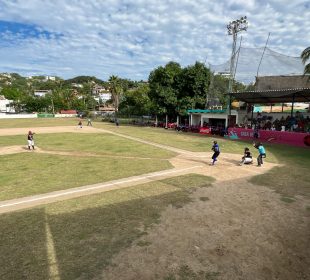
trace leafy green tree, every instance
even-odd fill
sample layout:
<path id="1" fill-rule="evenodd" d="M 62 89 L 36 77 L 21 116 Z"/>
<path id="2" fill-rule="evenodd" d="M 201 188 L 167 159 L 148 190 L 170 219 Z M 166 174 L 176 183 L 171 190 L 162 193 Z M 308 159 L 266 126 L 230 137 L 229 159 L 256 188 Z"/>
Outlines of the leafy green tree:
<path id="1" fill-rule="evenodd" d="M 193 65 L 191 65 L 183 69 L 181 73 L 177 76 L 178 86 L 178 104 L 180 109 L 180 113 L 184 112 L 184 109 L 195 108 L 205 108 L 207 93 L 209 88 L 210 82 L 210 76 L 211 74 L 209 69 L 202 63 L 197 62 Z"/>
<path id="2" fill-rule="evenodd" d="M 170 62 L 163 67 L 161 66 L 151 72 L 149 76 L 149 84 L 150 90 L 149 95 L 151 100 L 155 105 L 155 109 L 157 114 L 167 114 L 171 116 L 176 116 L 176 109 L 178 106 L 178 102 L 177 95 L 178 97 L 177 78 L 182 70 L 181 66 L 175 62 Z"/>
<path id="3" fill-rule="evenodd" d="M 6 87 L 2 89 L 1 94 L 5 96 L 5 98 L 12 100 L 17 100 L 22 98 L 23 94 L 19 89 L 12 87 Z"/>
<path id="4" fill-rule="evenodd" d="M 18 88 L 11 86 L 7 87 L 6 87 L 1 90 L 1 94 L 5 96 L 6 99 L 13 100 L 13 105 L 16 113 L 20 112 L 22 108 L 23 101 L 26 96 L 25 92 L 22 91 Z"/>
<path id="5" fill-rule="evenodd" d="M 120 101 L 121 96 L 123 92 L 123 88 L 121 80 L 119 77 L 112 75 L 109 79 L 109 84 L 112 97 L 113 104 L 115 109 L 115 112 L 118 112 Z"/>
<path id="6" fill-rule="evenodd" d="M 304 70 L 304 74 L 310 74 L 310 62 L 306 64 L 306 63 L 310 58 L 310 47 L 307 47 L 301 54 L 301 58 L 303 63 L 304 63 L 305 67 Z"/>
<path id="7" fill-rule="evenodd" d="M 48 97 L 39 97 L 29 96 L 24 99 L 24 107 L 27 112 L 47 112 L 51 111 L 50 109 L 51 105 L 50 98 Z"/>
<path id="8" fill-rule="evenodd" d="M 120 104 L 120 112 L 124 113 L 128 115 L 147 115 L 151 113 L 152 109 L 152 103 L 149 96 L 149 86 L 146 84 L 141 84 L 135 89 L 128 90 L 124 92 L 123 99 Z"/>

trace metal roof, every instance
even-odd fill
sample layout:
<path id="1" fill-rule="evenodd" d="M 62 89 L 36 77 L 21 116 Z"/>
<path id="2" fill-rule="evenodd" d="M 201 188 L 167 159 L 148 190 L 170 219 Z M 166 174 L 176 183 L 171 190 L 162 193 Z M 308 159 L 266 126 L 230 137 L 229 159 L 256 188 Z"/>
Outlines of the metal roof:
<path id="1" fill-rule="evenodd" d="M 252 104 L 262 104 L 279 103 L 302 102 L 310 102 L 310 88 L 296 88 L 292 89 L 281 89 L 273 90 L 253 91 L 237 92 L 233 92 L 227 93 L 232 96 L 239 101 L 241 101 Z"/>

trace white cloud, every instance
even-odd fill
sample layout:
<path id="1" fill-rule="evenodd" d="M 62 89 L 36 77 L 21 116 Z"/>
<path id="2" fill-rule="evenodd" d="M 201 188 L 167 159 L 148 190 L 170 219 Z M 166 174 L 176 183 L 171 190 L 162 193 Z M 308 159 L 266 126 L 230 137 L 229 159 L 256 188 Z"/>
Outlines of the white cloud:
<path id="1" fill-rule="evenodd" d="M 24 74 L 28 74 L 32 69 L 47 74 L 56 74 L 65 78 L 84 74 L 95 75 L 106 80 L 112 74 L 133 79 L 147 79 L 150 70 L 171 60 L 175 60 L 184 66 L 192 64 L 197 60 L 220 64 L 228 60 L 231 52 L 232 37 L 227 35 L 226 28 L 227 23 L 244 15 L 248 17 L 250 24 L 248 31 L 242 35 L 244 46 L 252 47 L 263 46 L 267 38 L 268 32 L 271 32 L 269 47 L 274 50 L 288 55 L 299 56 L 301 52 L 309 43 L 310 26 L 306 24 L 310 16 L 310 7 L 307 1 L 282 1 L 228 0 L 224 1 L 182 0 L 177 1 L 151 0 L 147 1 L 137 0 L 112 0 L 98 1 L 92 0 L 52 1 L 34 0 L 22 1 L 0 0 L 0 20 L 35 25 L 43 31 L 52 32 L 48 39 L 43 33 L 40 37 L 25 38 L 19 34 L 2 31 L 0 72 L 18 68 Z"/>

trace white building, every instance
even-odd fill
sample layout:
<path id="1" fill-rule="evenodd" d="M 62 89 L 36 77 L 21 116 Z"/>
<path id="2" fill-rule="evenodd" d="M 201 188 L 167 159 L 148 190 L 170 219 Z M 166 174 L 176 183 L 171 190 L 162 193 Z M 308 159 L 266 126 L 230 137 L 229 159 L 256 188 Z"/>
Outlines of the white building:
<path id="1" fill-rule="evenodd" d="M 102 86 L 96 85 L 92 88 L 92 94 L 94 95 L 107 94 L 111 94 L 109 89 Z"/>
<path id="2" fill-rule="evenodd" d="M 73 86 L 71 87 L 79 88 L 83 88 L 83 84 L 74 83 L 70 84 Z"/>
<path id="3" fill-rule="evenodd" d="M 190 118 L 190 125 L 193 126 L 198 126 L 202 127 L 204 123 L 210 125 L 208 126 L 223 127 L 228 127 L 230 121 L 234 123 L 238 123 L 239 121 L 239 116 L 237 111 L 235 110 L 231 110 L 231 115 L 230 120 L 226 110 L 210 110 L 194 109 L 190 109 L 192 110 L 188 110 L 188 111 Z"/>
<path id="4" fill-rule="evenodd" d="M 14 107 L 10 104 L 14 101 L 13 100 L 9 100 L 7 99 L 2 95 L 0 95 L 0 112 L 15 112 Z"/>
<path id="5" fill-rule="evenodd" d="M 56 79 L 56 77 L 54 76 L 45 76 L 45 81 L 52 80 L 50 81 L 55 81 Z"/>
<path id="6" fill-rule="evenodd" d="M 50 90 L 35 90 L 34 93 L 35 96 L 39 97 L 43 97 L 47 94 L 51 94 L 53 92 Z"/>
<path id="7" fill-rule="evenodd" d="M 101 102 L 105 102 L 111 99 L 112 97 L 111 93 L 102 93 L 100 94 L 99 95 L 100 100 L 101 98 Z"/>

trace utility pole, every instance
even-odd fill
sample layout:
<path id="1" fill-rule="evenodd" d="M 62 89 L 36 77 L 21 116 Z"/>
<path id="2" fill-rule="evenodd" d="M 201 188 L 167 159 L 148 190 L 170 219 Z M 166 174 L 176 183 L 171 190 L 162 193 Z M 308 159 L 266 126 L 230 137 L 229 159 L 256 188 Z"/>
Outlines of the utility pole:
<path id="1" fill-rule="evenodd" d="M 248 27 L 248 24 L 247 17 L 245 16 L 231 22 L 227 25 L 228 35 L 232 35 L 233 37 L 232 51 L 231 55 L 230 64 L 230 73 L 228 91 L 230 93 L 232 92 L 233 80 L 234 75 L 235 77 L 235 58 L 236 48 L 237 38 L 237 34 L 242 31 L 246 31 Z M 230 117 L 231 113 L 231 101 L 229 97 L 229 103 L 227 108 L 228 110 L 228 114 Z"/>

